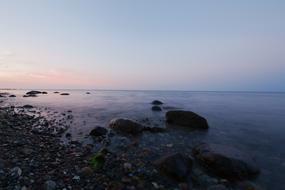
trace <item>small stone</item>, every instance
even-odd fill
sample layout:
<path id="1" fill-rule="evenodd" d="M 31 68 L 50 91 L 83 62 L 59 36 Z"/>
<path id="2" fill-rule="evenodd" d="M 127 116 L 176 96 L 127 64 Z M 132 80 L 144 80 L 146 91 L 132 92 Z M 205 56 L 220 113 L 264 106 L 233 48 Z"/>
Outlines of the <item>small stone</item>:
<path id="1" fill-rule="evenodd" d="M 60 95 L 66 96 L 71 94 L 68 93 L 62 93 Z"/>
<path id="2" fill-rule="evenodd" d="M 130 171 L 132 168 L 132 164 L 130 163 L 124 163 L 124 168 L 126 171 Z"/>
<path id="3" fill-rule="evenodd" d="M 71 179 L 79 181 L 80 180 L 80 176 L 75 176 Z"/>
<path id="4" fill-rule="evenodd" d="M 88 177 L 86 176 L 90 176 L 94 173 L 93 172 L 92 168 L 88 167 L 85 167 L 80 170 L 80 175 L 83 176 Z"/>
<path id="5" fill-rule="evenodd" d="M 31 105 L 24 105 L 23 108 L 28 109 L 32 109 L 34 107 Z"/>
<path id="6" fill-rule="evenodd" d="M 21 168 L 17 167 L 15 167 L 11 169 L 10 172 L 10 176 L 13 178 L 17 178 L 21 176 L 22 175 L 22 171 Z"/>
<path id="7" fill-rule="evenodd" d="M 50 180 L 49 180 L 45 182 L 44 185 L 44 190 L 55 190 L 57 186 L 57 185 L 54 181 Z"/>

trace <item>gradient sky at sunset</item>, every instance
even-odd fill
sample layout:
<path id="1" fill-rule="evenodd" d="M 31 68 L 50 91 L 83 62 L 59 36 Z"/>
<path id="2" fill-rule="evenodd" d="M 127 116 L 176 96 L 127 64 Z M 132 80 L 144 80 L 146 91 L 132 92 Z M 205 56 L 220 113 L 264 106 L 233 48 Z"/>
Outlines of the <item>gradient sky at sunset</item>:
<path id="1" fill-rule="evenodd" d="M 240 0 L 236 1 L 222 0 L 111 0 L 46 0 L 0 0 L 0 88 L 63 88 L 122 89 L 197 90 L 239 90 L 262 91 L 285 91 L 285 0 Z"/>

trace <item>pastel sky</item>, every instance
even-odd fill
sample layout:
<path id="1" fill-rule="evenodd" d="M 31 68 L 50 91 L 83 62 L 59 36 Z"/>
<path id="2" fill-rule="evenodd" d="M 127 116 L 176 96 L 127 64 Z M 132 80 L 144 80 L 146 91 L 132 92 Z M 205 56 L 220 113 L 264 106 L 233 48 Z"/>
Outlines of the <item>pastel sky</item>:
<path id="1" fill-rule="evenodd" d="M 102 0 L 0 0 L 0 88 L 59 88 L 102 89 L 197 90 L 233 90 L 266 91 L 285 91 L 285 0 L 240 0 L 236 1 L 222 0 Z"/>

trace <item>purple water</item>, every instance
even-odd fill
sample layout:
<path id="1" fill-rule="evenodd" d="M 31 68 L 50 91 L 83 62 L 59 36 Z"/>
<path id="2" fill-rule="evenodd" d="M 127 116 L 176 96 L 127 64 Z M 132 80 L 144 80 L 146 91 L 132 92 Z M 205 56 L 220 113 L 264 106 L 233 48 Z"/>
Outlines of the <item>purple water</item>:
<path id="1" fill-rule="evenodd" d="M 255 182 L 268 189 L 285 189 L 285 148 L 283 148 L 285 141 L 285 93 L 279 93 L 212 92 L 189 92 L 167 91 L 88 91 L 92 94 L 86 94 L 87 91 L 75 90 L 70 90 L 60 91 L 70 93 L 70 96 L 61 96 L 58 94 L 53 94 L 54 90 L 48 91 L 48 95 L 41 95 L 35 98 L 23 98 L 22 96 L 28 90 L 12 90 L 8 92 L 17 95 L 17 98 L 9 98 L 9 102 L 17 104 L 29 104 L 41 107 L 47 107 L 54 110 L 62 111 L 71 110 L 74 116 L 73 123 L 70 127 L 69 131 L 73 134 L 73 139 L 81 141 L 86 141 L 85 137 L 93 127 L 98 125 L 102 126 L 106 126 L 111 119 L 115 117 L 128 117 L 139 121 L 148 118 L 152 121 L 151 125 L 158 125 L 164 127 L 164 115 L 167 110 L 173 107 L 193 111 L 207 118 L 210 128 L 207 132 L 203 132 L 179 130 L 173 130 L 168 134 L 163 135 L 155 134 L 144 135 L 141 139 L 141 146 L 147 146 L 155 149 L 157 144 L 174 144 L 173 148 L 183 151 L 191 151 L 192 144 L 198 141 L 219 143 L 233 146 L 241 150 L 254 156 L 262 171 L 260 175 Z M 165 109 L 161 112 L 152 112 L 150 102 L 156 98 L 164 102 Z"/>

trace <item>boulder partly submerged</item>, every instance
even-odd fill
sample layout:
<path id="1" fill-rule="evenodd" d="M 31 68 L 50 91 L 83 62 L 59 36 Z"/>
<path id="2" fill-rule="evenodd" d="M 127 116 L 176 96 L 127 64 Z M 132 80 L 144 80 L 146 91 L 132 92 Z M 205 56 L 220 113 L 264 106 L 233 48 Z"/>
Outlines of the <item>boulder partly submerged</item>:
<path id="1" fill-rule="evenodd" d="M 220 177 L 231 180 L 237 180 L 250 179 L 256 176 L 260 171 L 252 157 L 232 147 L 227 146 L 223 145 L 203 143 L 193 148 L 193 155 L 198 161 L 202 166 L 210 172 Z"/>
<path id="2" fill-rule="evenodd" d="M 164 103 L 159 100 L 155 100 L 151 102 L 151 104 L 156 105 L 162 105 Z"/>
<path id="3" fill-rule="evenodd" d="M 33 95 L 40 94 L 43 92 L 39 91 L 30 91 L 25 94 L 29 95 Z"/>
<path id="4" fill-rule="evenodd" d="M 144 126 L 137 122 L 130 119 L 122 118 L 114 118 L 116 119 L 112 119 L 109 124 L 109 127 L 114 130 L 121 133 L 126 134 L 138 135 L 139 134 L 143 131 L 144 127 Z"/>
<path id="5" fill-rule="evenodd" d="M 168 155 L 167 155 L 155 161 L 154 164 L 156 167 L 162 174 L 167 176 L 175 180 L 180 181 L 187 181 L 188 176 L 189 177 L 192 170 L 193 161 L 191 158 L 180 153 L 176 153 Z"/>
<path id="6" fill-rule="evenodd" d="M 203 117 L 191 111 L 175 110 L 171 110 L 166 113 L 166 121 L 171 124 L 184 126 L 189 127 L 195 129 L 208 129 L 209 127 L 206 119 Z"/>

